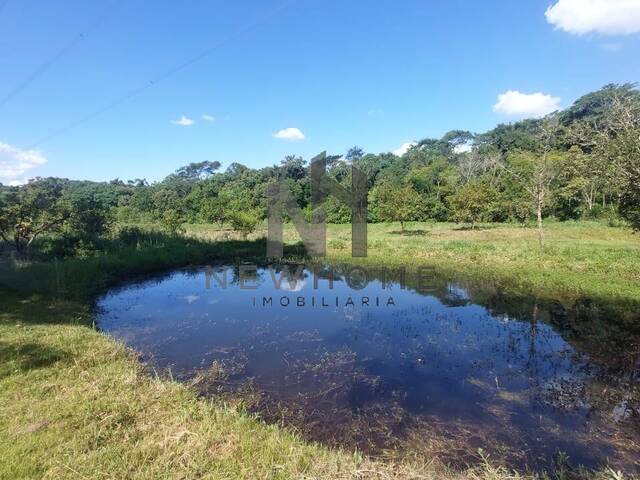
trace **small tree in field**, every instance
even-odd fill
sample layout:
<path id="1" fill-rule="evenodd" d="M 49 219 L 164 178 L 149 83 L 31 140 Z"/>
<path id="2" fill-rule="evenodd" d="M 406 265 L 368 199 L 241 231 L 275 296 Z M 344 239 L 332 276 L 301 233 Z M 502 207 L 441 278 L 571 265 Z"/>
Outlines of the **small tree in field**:
<path id="1" fill-rule="evenodd" d="M 541 121 L 538 127 L 532 151 L 523 151 L 513 155 L 505 164 L 499 163 L 497 164 L 516 180 L 530 195 L 536 213 L 538 229 L 538 239 L 541 248 L 544 244 L 543 215 L 543 209 L 550 200 L 552 192 L 552 186 L 559 174 L 559 164 L 557 155 L 554 155 L 553 149 L 558 127 L 556 118 L 550 117 Z"/>
<path id="2" fill-rule="evenodd" d="M 471 229 L 475 228 L 476 223 L 485 219 L 489 212 L 496 195 L 494 189 L 481 180 L 473 180 L 464 185 L 458 192 L 449 197 L 449 203 L 452 209 L 454 219 L 458 222 L 471 223 Z"/>
<path id="3" fill-rule="evenodd" d="M 399 186 L 389 183 L 385 183 L 376 187 L 372 192 L 372 198 L 375 205 L 378 219 L 387 222 L 400 222 L 402 231 L 404 231 L 404 224 L 408 221 L 415 220 L 426 209 L 425 204 L 421 196 L 410 186 Z"/>
<path id="4" fill-rule="evenodd" d="M 246 240 L 249 234 L 254 232 L 258 224 L 258 217 L 256 212 L 234 212 L 230 217 L 230 222 L 233 229 L 241 233 L 242 237 Z"/>
<path id="5" fill-rule="evenodd" d="M 199 213 L 199 218 L 206 223 L 218 223 L 221 228 L 228 219 L 228 212 L 229 202 L 221 196 L 210 198 L 208 198 L 202 202 Z"/>
<path id="6" fill-rule="evenodd" d="M 184 233 L 184 226 L 183 228 L 184 219 L 177 210 L 170 209 L 163 212 L 161 217 L 160 222 L 163 228 L 168 232 L 175 235 L 176 234 Z"/>

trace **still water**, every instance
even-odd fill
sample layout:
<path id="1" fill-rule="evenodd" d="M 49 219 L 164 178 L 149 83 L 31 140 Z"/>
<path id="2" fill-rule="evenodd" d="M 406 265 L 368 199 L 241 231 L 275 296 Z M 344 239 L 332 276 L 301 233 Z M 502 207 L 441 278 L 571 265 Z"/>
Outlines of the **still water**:
<path id="1" fill-rule="evenodd" d="M 455 466 L 476 462 L 478 447 L 489 453 L 492 460 L 516 468 L 544 469 L 552 466 L 561 451 L 573 465 L 597 467 L 607 463 L 631 473 L 640 470 L 640 412 L 636 379 L 640 368 L 637 313 L 583 299 L 567 305 L 534 297 L 510 296 L 494 285 L 466 282 L 433 274 L 425 284 L 423 274 L 394 280 L 384 273 L 349 271 L 349 267 L 328 267 L 285 272 L 270 268 L 246 269 L 219 266 L 178 271 L 111 290 L 98 301 L 99 328 L 137 350 L 149 366 L 195 386 L 205 396 L 237 399 L 268 422 L 283 424 L 311 440 L 374 454 L 391 451 L 436 455 Z"/>

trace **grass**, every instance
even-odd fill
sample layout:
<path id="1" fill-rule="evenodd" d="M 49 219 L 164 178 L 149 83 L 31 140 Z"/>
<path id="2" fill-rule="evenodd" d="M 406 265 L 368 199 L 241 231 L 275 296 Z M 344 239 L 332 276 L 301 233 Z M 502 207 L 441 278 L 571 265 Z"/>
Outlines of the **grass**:
<path id="1" fill-rule="evenodd" d="M 90 317 L 84 308 L 72 302 L 46 302 L 41 298 L 23 299 L 4 297 L 0 328 L 0 400 L 3 406 L 0 416 L 0 444 L 2 448 L 0 477 L 8 479 L 49 477 L 61 478 L 292 478 L 312 473 L 321 475 L 339 473 L 342 468 L 359 468 L 357 458 L 338 455 L 316 446 L 306 445 L 289 433 L 265 425 L 243 414 L 239 409 L 198 400 L 189 389 L 171 381 L 155 379 L 144 373 L 132 354 L 106 337 L 86 327 Z"/>
<path id="2" fill-rule="evenodd" d="M 145 233 L 141 239 L 132 245 L 123 245 L 118 248 L 109 248 L 107 252 L 84 258 L 70 258 L 59 261 L 28 261 L 11 262 L 7 265 L 0 265 L 0 283 L 11 290 L 25 294 L 36 293 L 85 300 L 90 300 L 97 294 L 102 292 L 112 284 L 172 268 L 191 265 L 201 265 L 223 259 L 230 261 L 249 261 L 264 255 L 266 244 L 264 240 L 252 241 L 233 240 L 223 241 L 205 241 L 194 239 L 189 239 L 158 233 Z"/>
<path id="3" fill-rule="evenodd" d="M 307 443 L 291 432 L 265 424 L 245 413 L 241 403 L 225 404 L 199 399 L 189 387 L 148 374 L 132 352 L 92 328 L 91 298 L 111 284 L 139 275 L 188 264 L 201 264 L 213 261 L 251 261 L 265 254 L 264 232 L 257 232 L 250 241 L 237 240 L 234 233 L 205 226 L 189 226 L 189 240 L 157 235 L 105 255 L 45 264 L 38 263 L 11 265 L 0 269 L 0 282 L 9 288 L 0 290 L 0 478 L 366 478 L 501 479 L 522 478 L 481 460 L 479 466 L 455 473 L 434 459 L 377 461 Z M 391 265 L 427 264 L 469 276 L 489 277 L 516 290 L 534 289 L 546 295 L 574 297 L 587 295 L 632 302 L 640 298 L 640 239 L 626 230 L 591 223 L 551 224 L 547 228 L 547 247 L 539 251 L 534 231 L 512 226 L 485 225 L 478 231 L 461 230 L 449 224 L 409 224 L 409 232 L 400 232 L 399 225 L 371 225 L 369 231 L 369 257 L 358 261 Z M 336 261 L 350 261 L 350 227 L 338 225 L 329 227 L 329 256 Z M 561 466 L 552 477 L 562 479 L 583 476 L 611 479 L 623 478 L 614 472 L 586 473 L 567 472 Z M 287 255 L 300 255 L 295 230 L 286 227 Z"/>
<path id="4" fill-rule="evenodd" d="M 368 257 L 364 259 L 351 259 L 351 225 L 330 225 L 327 234 L 328 258 L 337 261 L 375 265 L 415 267 L 421 265 L 429 265 L 461 277 L 480 278 L 497 282 L 507 291 L 518 293 L 536 293 L 556 299 L 571 301 L 583 296 L 605 301 L 636 302 L 640 299 L 640 236 L 625 228 L 607 226 L 598 222 L 547 222 L 545 248 L 540 250 L 535 229 L 506 224 L 485 224 L 474 230 L 465 230 L 453 223 L 407 223 L 403 232 L 398 224 L 375 224 L 368 227 Z M 199 239 L 219 239 L 233 234 L 207 226 L 189 226 L 189 235 Z M 291 225 L 286 225 L 284 237 L 286 242 L 293 243 L 299 241 L 300 237 Z M 267 233 L 263 230 L 255 233 L 254 238 L 261 238 Z"/>
<path id="5" fill-rule="evenodd" d="M 243 412 L 241 404 L 229 405 L 199 399 L 189 387 L 169 380 L 156 378 L 144 370 L 131 351 L 91 328 L 91 314 L 82 304 L 71 301 L 50 300 L 40 297 L 25 298 L 1 291 L 3 306 L 0 323 L 0 479 L 42 478 L 128 478 L 151 479 L 166 478 L 263 479 L 310 478 L 354 478 L 498 479 L 521 478 L 488 463 L 456 473 L 437 463 L 384 463 L 306 443 L 293 433 L 263 423 Z"/>

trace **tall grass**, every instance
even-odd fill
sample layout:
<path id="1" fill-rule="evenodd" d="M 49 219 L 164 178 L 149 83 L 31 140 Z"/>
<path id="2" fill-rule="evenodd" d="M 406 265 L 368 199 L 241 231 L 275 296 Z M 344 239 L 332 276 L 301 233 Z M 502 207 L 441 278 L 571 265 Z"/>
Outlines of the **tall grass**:
<path id="1" fill-rule="evenodd" d="M 261 256 L 266 249 L 265 240 L 249 241 L 232 240 L 226 241 L 206 241 L 154 232 L 147 232 L 127 243 L 113 241 L 105 250 L 88 257 L 29 261 L 6 260 L 0 267 L 0 285 L 17 292 L 64 296 L 68 298 L 89 298 L 116 282 L 130 279 L 156 272 L 186 265 L 200 265 L 224 259 L 228 261 L 246 261 Z"/>
<path id="2" fill-rule="evenodd" d="M 508 225 L 482 225 L 477 231 L 463 230 L 453 224 L 410 223 L 404 233 L 400 231 L 399 225 L 369 225 L 368 258 L 352 260 L 350 249 L 350 225 L 330 225 L 328 232 L 328 261 L 355 263 L 390 267 L 428 265 L 436 267 L 444 273 L 496 282 L 503 288 L 514 293 L 536 293 L 546 297 L 570 301 L 587 296 L 601 301 L 633 303 L 640 299 L 640 237 L 623 228 L 612 228 L 596 222 L 550 223 L 544 250 L 538 247 L 534 230 Z M 131 236 L 106 243 L 102 251 L 86 257 L 44 261 L 6 261 L 0 264 L 0 285 L 21 292 L 35 292 L 77 298 L 89 298 L 116 282 L 160 271 L 187 265 L 200 265 L 212 262 L 264 262 L 266 249 L 264 228 L 253 234 L 250 240 L 240 240 L 235 233 L 206 225 L 191 225 L 185 236 L 169 235 L 154 230 L 140 231 Z M 285 256 L 299 259 L 304 256 L 304 250 L 296 231 L 290 224 L 285 227 Z"/>

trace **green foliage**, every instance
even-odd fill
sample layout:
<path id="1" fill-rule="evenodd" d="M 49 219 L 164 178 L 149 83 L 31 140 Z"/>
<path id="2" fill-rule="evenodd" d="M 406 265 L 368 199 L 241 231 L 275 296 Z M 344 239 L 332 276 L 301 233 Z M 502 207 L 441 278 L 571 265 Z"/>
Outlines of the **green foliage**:
<path id="1" fill-rule="evenodd" d="M 423 216 L 426 209 L 425 203 L 422 197 L 409 185 L 399 186 L 389 183 L 384 183 L 375 187 L 371 193 L 370 198 L 372 205 L 372 210 L 378 221 L 389 222 L 400 222 L 402 231 L 404 229 L 404 224 L 408 221 L 416 220 Z"/>
<path id="2" fill-rule="evenodd" d="M 477 222 L 488 220 L 495 200 L 497 196 L 495 189 L 482 180 L 474 180 L 465 185 L 449 198 L 449 202 L 453 211 L 453 217 L 456 221 L 461 222 L 470 223 L 473 230 Z"/>
<path id="3" fill-rule="evenodd" d="M 535 137 L 539 124 L 539 120 L 524 120 L 522 121 L 507 125 L 503 124 L 499 125 L 494 129 L 482 135 L 477 139 L 480 144 L 494 146 L 502 153 L 512 152 L 518 150 L 531 150 L 535 149 Z"/>
<path id="4" fill-rule="evenodd" d="M 248 235 L 254 232 L 257 226 L 259 221 L 256 212 L 250 212 L 238 211 L 232 213 L 229 218 L 232 228 L 236 231 L 240 232 L 243 238 L 246 239 Z"/>
<path id="5" fill-rule="evenodd" d="M 109 230 L 113 222 L 113 216 L 108 204 L 99 198 L 95 190 L 88 188 L 76 190 L 67 195 L 67 199 L 70 212 L 69 220 L 66 225 L 67 230 L 71 232 L 78 232 L 89 239 L 96 239 L 106 234 Z"/>
<path id="6" fill-rule="evenodd" d="M 168 233 L 173 234 L 184 233 L 183 223 L 184 225 L 184 219 L 177 210 L 165 210 L 161 215 L 160 219 L 160 223 L 162 226 Z"/>
<path id="7" fill-rule="evenodd" d="M 634 83 L 626 83 L 621 85 L 610 84 L 597 91 L 589 93 L 576 100 L 572 106 L 561 112 L 560 117 L 561 122 L 566 126 L 578 121 L 600 121 L 609 114 L 612 103 L 619 99 L 626 101 L 639 101 L 640 95 Z"/>
<path id="8" fill-rule="evenodd" d="M 621 197 L 620 212 L 623 217 L 631 224 L 634 229 L 640 231 L 640 188 L 636 187 L 628 189 Z M 636 186 L 640 181 L 640 177 L 636 177 Z"/>
<path id="9" fill-rule="evenodd" d="M 325 213 L 325 219 L 327 223 L 343 224 L 351 222 L 352 212 L 350 207 L 337 199 L 331 196 L 322 203 L 322 207 Z M 307 220 L 311 220 L 310 216 Z"/>
<path id="10" fill-rule="evenodd" d="M 610 113 L 609 126 L 611 141 L 607 142 L 608 152 L 618 173 L 620 202 L 619 209 L 620 213 L 632 226 L 636 230 L 640 230 L 640 93 L 635 95 L 630 95 L 621 98 L 617 98 Z"/>
<path id="11" fill-rule="evenodd" d="M 335 238 L 336 239 L 329 239 L 328 244 L 329 248 L 341 251 L 346 249 L 347 245 L 345 241 L 344 240 Z"/>
<path id="12" fill-rule="evenodd" d="M 62 200 L 62 184 L 56 179 L 37 179 L 29 183 L 12 194 L 6 196 L 0 209 L 0 237 L 6 242 L 12 242 L 16 250 L 20 252 L 29 248 L 34 240 L 42 234 L 59 231 L 70 214 L 69 208 Z"/>
<path id="13" fill-rule="evenodd" d="M 433 219 L 440 221 L 448 221 L 450 213 L 447 204 L 447 198 L 456 191 L 459 178 L 456 168 L 453 166 L 442 157 L 436 157 L 431 163 L 425 166 L 418 166 L 410 171 L 407 176 L 407 182 L 412 186 L 415 191 L 419 193 L 424 201 L 425 213 L 419 220 Z"/>

